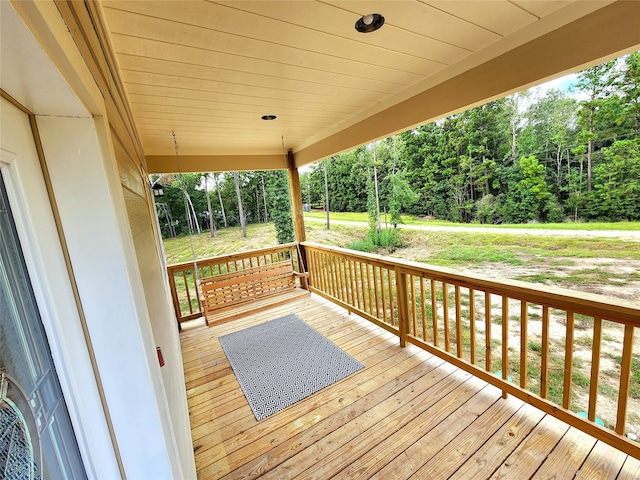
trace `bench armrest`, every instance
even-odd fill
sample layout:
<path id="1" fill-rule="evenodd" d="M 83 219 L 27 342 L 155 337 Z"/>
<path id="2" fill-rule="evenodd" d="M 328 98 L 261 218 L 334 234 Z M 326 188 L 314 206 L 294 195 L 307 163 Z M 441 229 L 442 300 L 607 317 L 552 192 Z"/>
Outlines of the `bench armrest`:
<path id="1" fill-rule="evenodd" d="M 308 290 L 308 283 L 309 273 L 305 272 L 299 272 L 293 271 L 294 278 L 295 277 L 300 278 L 300 283 L 302 288 L 306 290 Z"/>

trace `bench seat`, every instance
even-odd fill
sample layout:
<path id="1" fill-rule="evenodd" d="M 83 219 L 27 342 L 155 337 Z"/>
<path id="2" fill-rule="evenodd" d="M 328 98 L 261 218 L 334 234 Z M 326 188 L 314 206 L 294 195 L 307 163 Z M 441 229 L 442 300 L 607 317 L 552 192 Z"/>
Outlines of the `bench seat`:
<path id="1" fill-rule="evenodd" d="M 291 260 L 287 260 L 263 265 L 225 274 L 202 278 L 200 282 L 203 310 L 207 325 L 217 325 L 253 313 L 296 300 L 311 293 L 307 289 L 297 287 L 296 278 L 300 278 L 302 286 L 306 286 L 306 279 L 308 274 L 302 274 L 294 271 Z"/>

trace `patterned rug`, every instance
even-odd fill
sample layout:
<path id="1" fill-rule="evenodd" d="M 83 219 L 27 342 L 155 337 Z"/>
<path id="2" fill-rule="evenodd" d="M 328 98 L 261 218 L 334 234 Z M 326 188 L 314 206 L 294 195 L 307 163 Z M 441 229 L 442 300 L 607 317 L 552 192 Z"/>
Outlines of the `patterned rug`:
<path id="1" fill-rule="evenodd" d="M 252 410 L 258 421 L 263 419 L 365 367 L 295 315 L 292 314 L 221 337 L 219 340 Z"/>

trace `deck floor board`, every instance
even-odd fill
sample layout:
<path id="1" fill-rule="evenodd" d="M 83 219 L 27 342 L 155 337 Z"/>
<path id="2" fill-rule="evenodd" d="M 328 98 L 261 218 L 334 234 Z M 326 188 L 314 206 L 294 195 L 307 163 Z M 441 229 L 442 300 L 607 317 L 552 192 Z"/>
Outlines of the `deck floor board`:
<path id="1" fill-rule="evenodd" d="M 186 322 L 181 334 L 185 379 L 198 479 L 237 478 L 345 478 L 394 478 L 459 478 L 606 478 L 624 480 L 638 477 L 640 462 L 618 451 L 514 398 L 502 399 L 500 390 L 413 346 L 400 349 L 397 337 L 361 318 L 313 294 L 304 299 L 267 310 L 217 326 L 205 327 L 203 319 Z M 366 366 L 364 369 L 259 422 L 255 419 L 218 340 L 220 336 L 271 320 L 293 312 Z"/>

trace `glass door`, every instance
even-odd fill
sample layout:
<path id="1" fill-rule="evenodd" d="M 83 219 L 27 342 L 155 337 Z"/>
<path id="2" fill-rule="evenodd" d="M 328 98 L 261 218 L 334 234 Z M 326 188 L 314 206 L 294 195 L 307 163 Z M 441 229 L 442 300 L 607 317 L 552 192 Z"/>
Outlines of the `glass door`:
<path id="1" fill-rule="evenodd" d="M 2 176 L 0 171 L 0 477 L 12 479 L 82 479 L 86 477 L 69 416 L 56 373 L 15 227 Z"/>

